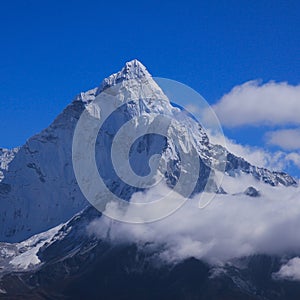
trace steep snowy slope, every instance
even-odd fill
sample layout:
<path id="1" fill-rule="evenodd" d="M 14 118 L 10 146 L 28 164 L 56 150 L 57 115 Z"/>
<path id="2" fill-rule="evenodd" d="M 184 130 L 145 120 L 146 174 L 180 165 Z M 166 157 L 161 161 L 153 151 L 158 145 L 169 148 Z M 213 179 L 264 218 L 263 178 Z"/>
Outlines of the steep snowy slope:
<path id="1" fill-rule="evenodd" d="M 153 114 L 162 114 L 176 119 L 180 112 L 178 108 L 173 107 L 161 89 L 155 82 L 144 66 L 139 61 L 135 60 L 127 63 L 121 71 L 110 76 L 101 83 L 100 87 L 81 94 L 59 115 L 49 127 L 31 138 L 20 149 L 11 163 L 0 186 L 0 240 L 10 242 L 21 241 L 37 233 L 45 231 L 66 221 L 89 204 L 83 195 L 78 185 L 74 174 L 72 160 L 72 144 L 75 127 L 81 115 L 85 109 L 93 117 L 97 118 L 99 113 L 93 103 L 97 95 L 106 93 L 110 97 L 106 107 L 124 103 L 120 108 L 114 112 L 100 130 L 96 145 L 97 164 L 101 166 L 101 174 L 107 186 L 117 195 L 125 200 L 129 200 L 132 194 L 141 189 L 131 186 L 119 179 L 112 166 L 110 155 L 112 138 L 123 124 L 134 117 L 144 117 L 146 127 L 153 121 Z M 169 132 L 170 140 L 159 137 L 145 136 L 133 145 L 131 159 L 132 167 L 139 175 L 147 175 L 149 167 L 146 161 L 153 154 L 158 153 L 162 154 L 166 168 L 165 172 L 156 171 L 167 180 L 168 186 L 175 186 L 181 166 L 179 151 L 187 152 L 191 149 L 196 149 L 200 162 L 201 172 L 197 171 L 193 176 L 198 176 L 194 193 L 203 191 L 208 181 L 210 192 L 221 192 L 210 176 L 214 174 L 213 168 L 218 165 L 213 163 L 222 157 L 222 164 L 227 163 L 226 172 L 229 176 L 235 176 L 240 173 L 252 174 L 256 179 L 272 185 L 296 185 L 296 181 L 285 173 L 273 172 L 252 166 L 243 159 L 228 153 L 225 148 L 210 144 L 207 136 L 199 124 L 189 118 L 182 120 L 180 125 L 176 124 L 172 127 L 174 131 Z M 138 99 L 138 101 L 126 102 L 130 98 Z M 176 144 L 171 141 L 176 139 Z M 179 149 L 174 146 L 178 145 Z"/>
<path id="2" fill-rule="evenodd" d="M 0 183 L 4 177 L 3 172 L 8 170 L 8 166 L 11 161 L 12 161 L 19 149 L 20 148 L 14 148 L 10 150 L 11 149 L 0 148 Z"/>

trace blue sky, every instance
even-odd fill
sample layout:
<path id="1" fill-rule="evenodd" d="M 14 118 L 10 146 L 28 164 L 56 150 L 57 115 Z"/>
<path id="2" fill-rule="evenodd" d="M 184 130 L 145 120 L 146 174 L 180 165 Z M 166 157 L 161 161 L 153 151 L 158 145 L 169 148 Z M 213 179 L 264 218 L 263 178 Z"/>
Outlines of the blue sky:
<path id="1" fill-rule="evenodd" d="M 80 92 L 97 86 L 103 78 L 120 69 L 126 61 L 136 58 L 145 64 L 152 75 L 169 78 L 185 83 L 203 95 L 209 103 L 214 104 L 225 94 L 230 92 L 233 87 L 255 79 L 261 79 L 263 83 L 273 80 L 277 82 L 287 82 L 293 86 L 300 84 L 300 2 L 288 0 L 284 1 L 158 1 L 57 1 L 15 0 L 1 3 L 0 34 L 1 43 L 0 58 L 0 147 L 11 147 L 23 144 L 27 138 L 49 125 L 56 115 Z M 248 124 L 225 129 L 226 134 L 240 143 L 256 146 L 264 146 L 264 134 L 269 128 Z M 271 146 L 271 151 L 279 150 Z"/>

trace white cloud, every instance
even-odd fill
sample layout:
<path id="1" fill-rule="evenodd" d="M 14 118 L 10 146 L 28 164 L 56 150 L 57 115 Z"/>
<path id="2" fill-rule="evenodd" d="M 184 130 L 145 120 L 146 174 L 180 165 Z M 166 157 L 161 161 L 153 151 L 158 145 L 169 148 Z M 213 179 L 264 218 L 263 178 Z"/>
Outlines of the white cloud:
<path id="1" fill-rule="evenodd" d="M 295 152 L 291 152 L 293 153 L 289 153 L 286 157 L 286 159 L 293 162 L 294 164 L 295 165 L 300 168 L 300 154 Z"/>
<path id="2" fill-rule="evenodd" d="M 264 124 L 269 125 L 300 124 L 300 85 L 293 86 L 285 82 L 277 83 L 272 81 L 265 84 L 260 84 L 260 82 L 256 80 L 254 81 L 250 81 L 238 86 L 234 87 L 229 93 L 224 95 L 217 104 L 213 107 L 223 126 L 236 127 L 244 125 L 259 125 Z"/>
<path id="3" fill-rule="evenodd" d="M 266 134 L 266 139 L 268 144 L 275 145 L 280 147 L 286 150 L 295 150 L 300 149 L 300 130 L 299 128 L 297 129 L 285 129 L 268 132 Z M 299 118 L 300 120 L 300 116 L 299 114 Z"/>
<path id="4" fill-rule="evenodd" d="M 283 279 L 296 281 L 300 281 L 300 259 L 299 257 L 295 257 L 287 262 L 287 263 L 283 265 L 277 273 L 273 274 L 273 277 L 276 279 Z"/>
<path id="5" fill-rule="evenodd" d="M 264 148 L 238 144 L 237 142 L 231 139 L 225 137 L 221 138 L 217 136 L 213 135 L 209 135 L 211 142 L 215 144 L 220 144 L 226 148 L 230 152 L 234 154 L 239 157 L 243 157 L 247 161 L 253 165 L 270 169 L 271 170 L 283 170 L 289 166 L 290 162 L 292 162 L 300 168 L 300 155 L 296 152 L 287 153 L 283 151 L 278 151 L 274 152 L 268 151 Z"/>
<path id="6" fill-rule="evenodd" d="M 300 125 L 300 85 L 292 86 L 285 82 L 277 83 L 272 81 L 261 85 L 259 81 L 250 81 L 235 87 L 227 94 L 223 96 L 217 104 L 213 107 L 222 124 L 229 127 L 237 127 L 245 125 L 266 125 L 277 126 Z M 267 150 L 266 147 L 256 147 L 239 144 L 232 140 L 226 138 L 226 145 L 222 143 L 222 139 L 210 137 L 213 142 L 223 144 L 229 151 L 236 155 L 244 158 L 252 164 L 258 166 L 267 168 L 273 170 L 284 170 L 292 164 L 300 169 L 300 127 L 292 129 L 281 129 L 270 131 L 265 134 L 265 140 L 267 145 L 276 145 L 283 149 L 276 151 Z"/>
<path id="7" fill-rule="evenodd" d="M 96 234 L 101 238 L 108 238 L 115 243 L 137 243 L 139 247 L 148 252 L 150 257 L 171 263 L 180 261 L 189 257 L 195 257 L 217 265 L 238 257 L 262 253 L 272 255 L 281 255 L 293 252 L 300 252 L 300 236 L 295 229 L 300 228 L 300 188 L 272 187 L 254 180 L 245 174 L 241 180 L 235 180 L 226 176 L 225 180 L 234 181 L 225 183 L 227 191 L 231 188 L 234 192 L 243 191 L 246 186 L 255 184 L 256 188 L 261 191 L 262 196 L 258 198 L 252 198 L 242 194 L 236 195 L 216 195 L 213 201 L 203 209 L 199 209 L 198 202 L 200 201 L 198 197 L 187 201 L 185 205 L 170 216 L 160 221 L 144 224 L 129 224 L 113 221 L 105 217 L 93 222 L 87 230 L 91 233 Z M 151 200 L 153 192 L 157 197 L 158 190 L 154 188 L 147 193 Z M 114 205 L 106 209 L 117 209 Z M 130 214 L 131 205 L 126 213 Z M 166 190 L 162 189 L 162 197 Z"/>

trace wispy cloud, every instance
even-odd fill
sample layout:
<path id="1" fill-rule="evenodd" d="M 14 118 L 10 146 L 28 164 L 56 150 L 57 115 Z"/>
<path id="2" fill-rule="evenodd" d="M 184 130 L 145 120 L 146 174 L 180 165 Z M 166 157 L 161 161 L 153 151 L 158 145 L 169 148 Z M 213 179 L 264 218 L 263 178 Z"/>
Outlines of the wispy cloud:
<path id="1" fill-rule="evenodd" d="M 272 81 L 264 84 L 261 84 L 259 80 L 254 80 L 235 87 L 227 94 L 224 95 L 217 104 L 213 107 L 224 126 L 231 127 L 236 127 L 246 125 L 259 125 L 263 124 L 270 125 L 284 125 L 289 124 L 300 125 L 300 85 L 293 86 L 285 82 L 276 83 Z"/>
<path id="2" fill-rule="evenodd" d="M 230 128 L 235 127 L 243 131 L 243 126 L 256 126 L 265 125 L 262 129 L 266 148 L 259 144 L 257 147 L 240 145 L 234 141 L 226 139 L 227 148 L 236 155 L 243 157 L 251 163 L 255 165 L 275 170 L 283 170 L 292 167 L 300 167 L 300 85 L 291 85 L 285 82 L 278 83 L 273 81 L 263 84 L 256 79 L 234 87 L 231 91 L 223 96 L 213 107 L 223 126 Z M 276 150 L 267 146 L 275 146 L 281 148 Z"/>
<path id="3" fill-rule="evenodd" d="M 300 153 L 292 152 L 293 153 L 289 153 L 286 157 L 287 160 L 288 158 L 288 160 L 293 162 L 299 169 L 300 167 Z"/>
<path id="4" fill-rule="evenodd" d="M 268 132 L 266 133 L 266 137 L 267 143 L 273 145 L 278 146 L 286 150 L 299 150 L 300 148 L 300 129 L 281 129 L 283 130 L 279 130 Z M 299 118 L 300 120 L 300 116 L 299 114 Z M 300 107 L 300 102 L 299 105 Z"/>
<path id="5" fill-rule="evenodd" d="M 232 153 L 239 157 L 242 157 L 252 164 L 256 166 L 267 168 L 271 170 L 284 170 L 289 166 L 291 162 L 296 166 L 300 168 L 300 154 L 297 152 L 287 152 L 278 150 L 278 151 L 273 152 L 266 149 L 258 146 L 242 145 L 231 139 L 224 137 L 221 138 L 215 135 L 209 135 L 211 141 L 215 144 L 220 144 L 228 149 Z"/>

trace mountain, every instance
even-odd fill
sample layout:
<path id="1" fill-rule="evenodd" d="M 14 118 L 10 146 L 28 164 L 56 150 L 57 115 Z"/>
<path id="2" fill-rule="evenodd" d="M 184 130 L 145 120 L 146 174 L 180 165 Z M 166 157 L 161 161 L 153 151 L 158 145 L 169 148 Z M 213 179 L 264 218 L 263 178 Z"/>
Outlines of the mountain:
<path id="1" fill-rule="evenodd" d="M 136 192 L 145 192 L 148 188 L 130 185 L 114 168 L 111 153 L 114 137 L 124 124 L 132 120 L 138 120 L 135 124 L 143 134 L 135 140 L 129 152 L 130 165 L 138 176 L 145 176 L 151 172 L 148 161 L 155 154 L 161 154 L 161 163 L 154 168 L 156 177 L 162 179 L 170 189 L 175 188 L 180 179 L 180 172 L 191 174 L 190 179 L 195 181 L 192 192 L 184 189 L 189 187 L 189 181 L 178 191 L 180 195 L 192 197 L 199 193 L 230 194 L 235 197 L 248 197 L 253 201 L 261 198 L 265 190 L 278 187 L 289 188 L 298 186 L 297 180 L 285 173 L 272 171 L 252 165 L 243 158 L 236 156 L 220 145 L 212 144 L 201 125 L 174 106 L 143 65 L 137 59 L 127 63 L 121 71 L 103 80 L 99 87 L 78 95 L 53 122 L 50 126 L 28 140 L 22 147 L 11 150 L 0 149 L 0 195 L 0 298 L 9 299 L 214 299 L 296 299 L 300 293 L 299 284 L 273 280 L 272 274 L 276 273 L 281 265 L 281 258 L 276 256 L 258 255 L 233 259 L 219 268 L 192 256 L 177 263 L 164 263 L 156 260 L 157 249 L 139 247 L 139 241 L 124 242 L 116 244 L 111 242 L 109 229 L 105 237 L 100 237 L 86 229 L 95 221 L 105 217 L 87 201 L 80 188 L 74 170 L 72 151 L 76 129 L 82 115 L 86 114 L 91 121 L 101 119 L 104 113 L 95 103 L 100 96 L 106 101 L 103 109 L 112 110 L 100 129 L 95 144 L 95 160 L 106 187 L 118 197 L 128 202 Z M 200 166 L 184 164 L 184 155 L 194 150 Z M 167 128 L 167 137 L 152 132 L 162 132 L 164 122 L 154 123 L 161 115 L 172 120 Z M 240 189 L 233 194 L 225 179 L 220 187 L 218 180 L 221 174 Z M 251 185 L 240 184 L 243 176 L 251 179 Z M 136 136 L 128 129 L 126 137 L 130 142 Z M 92 173 L 88 168 L 84 173 L 93 182 Z M 84 135 L 88 137 L 93 128 L 87 127 Z M 79 143 L 85 145 L 83 136 Z M 118 161 L 122 166 L 122 158 Z"/>
<path id="2" fill-rule="evenodd" d="M 167 97 L 156 83 L 143 65 L 135 60 L 127 63 L 121 71 L 103 80 L 99 87 L 78 95 L 53 122 L 50 126 L 38 134 L 30 138 L 18 151 L 5 151 L 1 156 L 4 177 L 0 185 L 1 204 L 0 209 L 0 240 L 8 242 L 18 242 L 65 222 L 89 204 L 81 192 L 74 174 L 72 160 L 72 144 L 75 127 L 85 108 L 93 118 L 98 115 L 93 104 L 96 96 L 105 93 L 110 87 L 114 94 L 107 102 L 107 107 L 113 103 L 124 103 L 106 122 L 100 132 L 101 138 L 97 140 L 96 152 L 106 185 L 119 197 L 129 200 L 132 194 L 140 189 L 131 186 L 123 182 L 114 171 L 110 157 L 112 137 L 125 122 L 133 118 L 142 116 L 148 120 L 143 126 L 147 128 L 151 119 L 151 114 L 157 113 L 176 118 L 178 113 L 178 108 L 173 107 Z M 188 118 L 181 121 L 181 125 L 176 124 L 174 132 L 169 134 L 171 138 L 167 141 L 161 137 L 147 135 L 138 141 L 134 146 L 138 152 L 138 147 L 145 147 L 131 161 L 136 172 L 142 175 L 147 174 L 149 167 L 145 162 L 152 154 L 161 153 L 168 168 L 162 175 L 170 186 L 174 185 L 178 179 L 180 164 L 180 153 L 194 147 L 200 160 L 200 169 L 199 176 L 193 193 L 202 192 L 210 179 L 210 190 L 218 193 L 216 184 L 209 178 L 210 171 L 218 165 L 213 163 L 221 157 L 226 165 L 226 175 L 233 176 L 242 173 L 249 173 L 258 180 L 274 186 L 279 185 L 289 186 L 298 184 L 291 176 L 281 172 L 274 172 L 253 166 L 244 160 L 230 153 L 223 147 L 211 144 L 205 132 L 199 124 Z M 126 103 L 127 99 L 137 97 L 139 101 Z M 8 158 L 13 158 L 14 153 L 14 157 L 6 171 Z M 190 128 L 188 132 L 183 132 L 183 127 Z M 176 147 L 172 141 L 177 141 Z"/>

